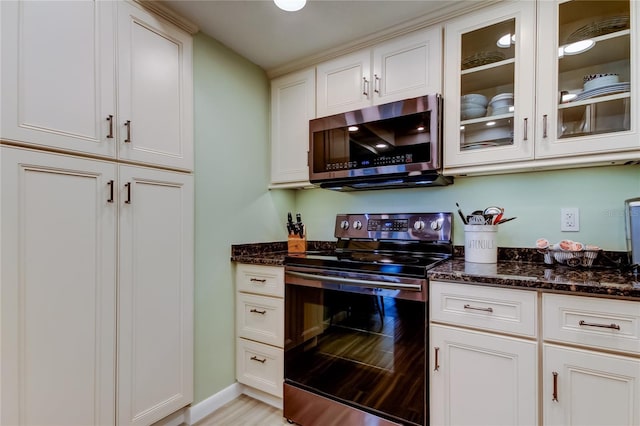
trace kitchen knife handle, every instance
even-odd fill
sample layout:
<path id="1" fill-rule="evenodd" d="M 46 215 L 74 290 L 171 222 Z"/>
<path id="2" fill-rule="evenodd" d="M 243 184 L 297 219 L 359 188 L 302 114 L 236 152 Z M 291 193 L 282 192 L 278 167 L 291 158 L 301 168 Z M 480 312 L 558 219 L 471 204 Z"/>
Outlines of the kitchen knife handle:
<path id="1" fill-rule="evenodd" d="M 363 77 L 363 95 L 367 96 L 367 99 L 369 96 L 369 82 L 366 77 Z"/>
<path id="2" fill-rule="evenodd" d="M 113 115 L 109 115 L 106 120 L 109 122 L 109 134 L 105 137 L 110 139 L 113 138 Z"/>
<path id="3" fill-rule="evenodd" d="M 108 183 L 108 184 L 110 187 L 110 196 L 107 202 L 112 203 L 114 202 L 114 180 L 110 180 Z"/>
<path id="4" fill-rule="evenodd" d="M 126 204 L 131 204 L 131 183 L 129 182 L 125 184 L 125 186 L 127 190 L 127 199 L 123 202 Z"/>
<path id="5" fill-rule="evenodd" d="M 439 371 L 440 366 L 439 365 L 439 347 L 434 347 L 434 371 Z"/>
<path id="6" fill-rule="evenodd" d="M 127 136 L 125 140 L 123 141 L 126 143 L 130 143 L 131 141 L 131 122 L 132 121 L 128 120 L 123 124 L 127 127 Z"/>
<path id="7" fill-rule="evenodd" d="M 554 371 L 552 374 L 553 374 L 553 390 L 552 401 L 559 402 L 558 397 L 558 373 Z"/>

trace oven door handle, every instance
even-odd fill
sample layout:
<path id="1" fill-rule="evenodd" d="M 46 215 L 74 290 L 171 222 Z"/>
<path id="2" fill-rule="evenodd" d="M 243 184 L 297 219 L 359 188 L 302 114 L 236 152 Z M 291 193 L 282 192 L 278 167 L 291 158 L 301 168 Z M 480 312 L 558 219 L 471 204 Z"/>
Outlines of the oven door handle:
<path id="1" fill-rule="evenodd" d="M 399 289 L 417 291 L 422 291 L 422 287 L 420 284 L 398 283 L 392 283 L 384 281 L 370 280 L 366 280 L 351 278 L 340 277 L 291 271 L 287 271 L 286 274 L 301 278 L 347 284 L 356 285 L 369 288 Z"/>

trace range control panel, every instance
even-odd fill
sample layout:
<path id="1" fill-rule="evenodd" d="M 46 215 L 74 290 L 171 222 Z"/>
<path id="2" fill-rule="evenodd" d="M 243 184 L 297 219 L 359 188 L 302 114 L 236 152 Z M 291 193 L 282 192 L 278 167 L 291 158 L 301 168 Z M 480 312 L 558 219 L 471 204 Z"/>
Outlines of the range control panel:
<path id="1" fill-rule="evenodd" d="M 436 241 L 451 241 L 452 235 L 452 212 L 431 212 L 427 213 L 359 214 L 340 214 L 336 216 L 335 230 L 334 234 L 336 238 L 345 239 L 370 239 L 375 240 L 382 239 L 405 240 Z"/>

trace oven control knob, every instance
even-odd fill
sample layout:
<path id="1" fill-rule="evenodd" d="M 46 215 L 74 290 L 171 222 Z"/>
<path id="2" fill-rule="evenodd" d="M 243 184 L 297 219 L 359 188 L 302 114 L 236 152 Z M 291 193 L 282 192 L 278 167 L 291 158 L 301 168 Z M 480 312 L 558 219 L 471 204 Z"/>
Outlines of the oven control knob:
<path id="1" fill-rule="evenodd" d="M 347 220 L 343 220 L 340 225 L 341 229 L 345 230 L 349 229 L 349 222 Z"/>
<path id="2" fill-rule="evenodd" d="M 432 221 L 430 224 L 431 229 L 435 231 L 438 231 L 442 229 L 443 221 L 443 219 L 439 219 Z"/>
<path id="3" fill-rule="evenodd" d="M 425 228 L 425 224 L 423 220 L 417 220 L 414 224 L 414 226 L 413 226 L 416 231 L 420 231 L 424 229 Z"/>
<path id="4" fill-rule="evenodd" d="M 359 220 L 357 220 L 353 222 L 353 227 L 355 230 L 359 230 L 362 229 L 362 222 Z"/>

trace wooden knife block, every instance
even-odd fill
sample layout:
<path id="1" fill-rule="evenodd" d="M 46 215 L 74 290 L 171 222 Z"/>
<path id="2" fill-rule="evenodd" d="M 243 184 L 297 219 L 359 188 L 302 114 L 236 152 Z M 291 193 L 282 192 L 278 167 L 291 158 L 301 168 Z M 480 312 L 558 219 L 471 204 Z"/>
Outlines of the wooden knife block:
<path id="1" fill-rule="evenodd" d="M 307 250 L 307 244 L 306 235 L 302 237 L 295 235 L 290 235 L 288 238 L 288 253 L 305 253 Z"/>

